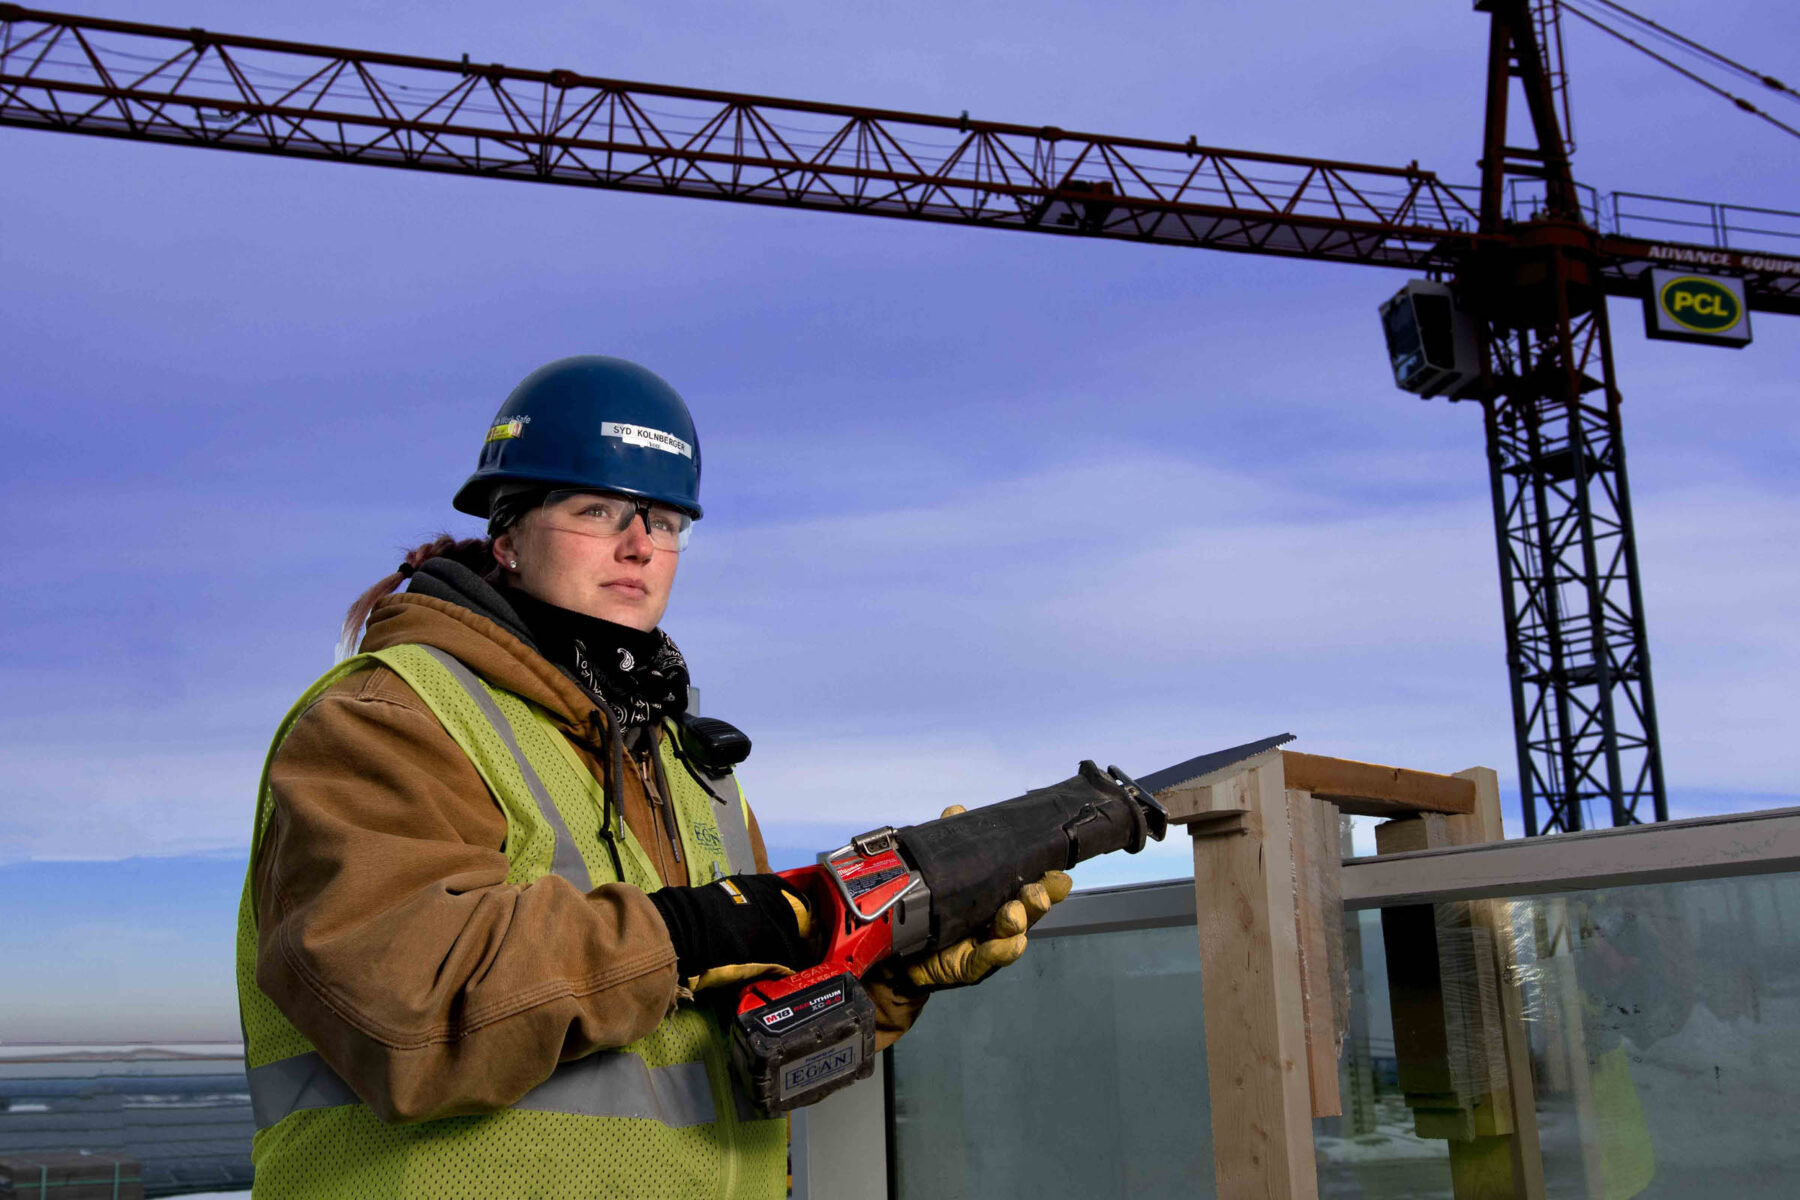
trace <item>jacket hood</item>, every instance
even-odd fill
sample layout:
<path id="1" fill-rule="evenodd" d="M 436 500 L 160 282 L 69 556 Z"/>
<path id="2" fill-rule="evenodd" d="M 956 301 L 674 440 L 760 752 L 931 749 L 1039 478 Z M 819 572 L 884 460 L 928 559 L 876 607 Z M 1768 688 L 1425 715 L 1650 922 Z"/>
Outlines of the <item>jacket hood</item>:
<path id="1" fill-rule="evenodd" d="M 576 682 L 539 654 L 531 636 L 501 590 L 470 569 L 445 557 L 436 557 L 423 563 L 412 577 L 407 592 L 383 598 L 373 607 L 360 648 L 364 653 L 402 644 L 426 644 L 452 654 L 484 680 L 540 706 L 582 740 L 597 742 L 604 740 L 604 719 L 593 700 Z"/>
<path id="2" fill-rule="evenodd" d="M 426 596 L 455 604 L 491 621 L 535 651 L 536 646 L 527 628 L 502 592 L 473 570 L 447 557 L 433 557 L 419 566 L 410 580 L 407 594 Z"/>

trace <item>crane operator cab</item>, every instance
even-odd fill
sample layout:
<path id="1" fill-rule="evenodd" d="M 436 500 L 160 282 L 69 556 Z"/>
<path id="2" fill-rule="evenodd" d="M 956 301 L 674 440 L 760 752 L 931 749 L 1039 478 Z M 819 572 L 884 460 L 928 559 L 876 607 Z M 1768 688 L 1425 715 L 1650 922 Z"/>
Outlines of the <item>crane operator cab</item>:
<path id="1" fill-rule="evenodd" d="M 1427 398 L 1442 395 L 1457 398 L 1479 378 L 1480 368 L 1473 318 L 1459 306 L 1449 284 L 1423 279 L 1408 281 L 1380 310 L 1387 346 L 1397 386 Z"/>

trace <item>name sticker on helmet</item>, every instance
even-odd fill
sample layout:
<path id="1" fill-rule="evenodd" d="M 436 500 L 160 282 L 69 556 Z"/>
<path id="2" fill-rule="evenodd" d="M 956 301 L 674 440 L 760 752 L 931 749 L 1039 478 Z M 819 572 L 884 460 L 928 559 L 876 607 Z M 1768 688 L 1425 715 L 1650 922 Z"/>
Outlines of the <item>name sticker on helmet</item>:
<path id="1" fill-rule="evenodd" d="M 693 448 L 689 443 L 669 433 L 649 427 L 617 422 L 604 422 L 602 426 L 602 436 L 619 439 L 627 444 L 657 449 L 689 458 L 693 458 Z"/>
<path id="2" fill-rule="evenodd" d="M 522 418 L 507 421 L 496 424 L 490 428 L 484 441 L 488 443 L 521 437 L 529 418 Z"/>

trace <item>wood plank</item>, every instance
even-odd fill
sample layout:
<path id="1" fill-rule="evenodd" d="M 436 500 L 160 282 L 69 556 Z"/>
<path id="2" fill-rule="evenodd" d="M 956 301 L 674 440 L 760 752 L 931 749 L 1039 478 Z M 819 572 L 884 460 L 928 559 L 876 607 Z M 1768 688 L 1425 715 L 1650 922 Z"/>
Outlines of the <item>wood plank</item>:
<path id="1" fill-rule="evenodd" d="M 1345 1050 L 1341 1057 L 1340 1091 L 1345 1109 L 1341 1131 L 1348 1136 L 1357 1137 L 1377 1132 L 1379 1121 L 1374 1094 L 1373 1064 L 1370 1043 L 1370 992 L 1360 914 L 1343 909 L 1341 924 L 1347 975 L 1348 1020 L 1344 1040 Z M 1351 818 L 1340 817 L 1339 858 L 1349 858 L 1355 853 Z"/>
<path id="2" fill-rule="evenodd" d="M 1401 1087 L 1414 1111 L 1418 1134 L 1465 1144 L 1477 1138 L 1511 1134 L 1512 1107 L 1504 1060 L 1498 979 L 1494 963 L 1494 935 L 1468 902 L 1391 907 L 1383 910 Z M 1385 823 L 1376 829 L 1378 849 L 1385 854 L 1447 847 L 1452 839 L 1480 836 L 1477 817 L 1424 814 Z"/>
<path id="3" fill-rule="evenodd" d="M 1448 835 L 1444 825 L 1445 818 L 1441 814 L 1421 813 L 1413 814 L 1409 818 L 1388 820 L 1377 826 L 1375 832 L 1378 855 L 1384 858 L 1399 854 L 1419 852 L 1448 845 Z"/>
<path id="4" fill-rule="evenodd" d="M 1349 1027 L 1350 989 L 1341 884 L 1343 831 L 1340 811 L 1334 803 L 1315 799 L 1317 849 L 1313 857 L 1317 874 L 1320 911 L 1324 916 L 1327 947 L 1328 980 L 1331 992 L 1335 1054 L 1340 1058 Z"/>
<path id="5" fill-rule="evenodd" d="M 1510 1156 L 1513 1193 L 1521 1200 L 1544 1200 L 1546 1190 L 1528 1034 L 1516 972 L 1517 950 L 1514 939 L 1514 917 L 1510 902 L 1499 900 L 1476 900 L 1477 917 L 1495 932 L 1504 1062 L 1512 1111 L 1513 1135 L 1507 1147 Z M 1479 834 L 1479 841 L 1496 842 L 1503 840 L 1504 832 L 1496 772 L 1488 768 L 1471 768 L 1457 774 L 1475 784 L 1478 806 L 1470 818 L 1450 818 L 1454 821 L 1472 819 L 1479 825 L 1468 833 Z"/>
<path id="6" fill-rule="evenodd" d="M 1197 929 L 1200 947 L 1217 1196 L 1221 1200 L 1317 1200 L 1317 1178 L 1312 1138 L 1310 1089 L 1306 1074 L 1305 1017 L 1294 902 L 1292 844 L 1281 764 L 1276 760 L 1251 771 L 1245 819 L 1249 834 L 1212 836 L 1198 830 L 1193 837 Z"/>
<path id="7" fill-rule="evenodd" d="M 1398 817 L 1421 812 L 1468 814 L 1475 810 L 1475 788 L 1469 780 L 1414 770 L 1283 750 L 1284 774 L 1289 786 L 1312 792 L 1315 797 L 1337 803 L 1342 811 L 1360 815 Z"/>
<path id="8" fill-rule="evenodd" d="M 1171 824 L 1186 824 L 1203 815 L 1220 811 L 1246 808 L 1246 786 L 1252 772 L 1258 768 L 1281 763 L 1280 750 L 1270 750 L 1217 771 L 1156 792 L 1156 797 L 1166 810 Z"/>
<path id="9" fill-rule="evenodd" d="M 1415 951 L 1435 935 L 1441 986 L 1441 1018 L 1431 1014 L 1422 988 L 1415 1011 L 1403 1019 L 1399 1006 L 1406 997 L 1391 983 L 1396 999 L 1396 1041 L 1411 1043 L 1411 1055 L 1402 1052 L 1402 1076 L 1422 1135 L 1448 1138 L 1455 1200 L 1543 1200 L 1545 1187 L 1529 1049 L 1521 998 L 1512 968 L 1515 958 L 1512 913 L 1502 900 L 1479 900 L 1383 909 L 1384 925 L 1414 913 L 1418 918 L 1403 934 Z M 1477 767 L 1459 774 L 1477 790 L 1477 804 L 1470 814 L 1419 817 L 1390 823 L 1377 830 L 1378 847 L 1385 852 L 1426 853 L 1503 838 L 1496 774 Z M 1401 1026 L 1429 1016 L 1431 1046 L 1419 1040 L 1417 1028 L 1400 1037 Z M 1429 934 L 1422 925 L 1425 913 L 1435 913 Z M 1443 1059 L 1436 1059 L 1440 1018 Z M 1452 1088 L 1442 1093 L 1445 1071 Z M 1406 1087 L 1410 1065 L 1415 1087 Z M 1390 946 L 1390 971 L 1397 950 Z"/>
<path id="10" fill-rule="evenodd" d="M 1341 1116 L 1342 1105 L 1338 1082 L 1338 1046 L 1326 923 L 1341 914 L 1341 902 L 1328 917 L 1320 887 L 1319 804 L 1306 792 L 1290 788 L 1285 792 L 1292 841 L 1298 946 L 1302 981 L 1306 1047 L 1312 1117 Z"/>
<path id="11" fill-rule="evenodd" d="M 1490 902 L 1476 901 L 1438 909 L 1458 914 L 1459 938 L 1456 947 L 1468 986 L 1458 990 L 1465 1009 L 1464 1023 L 1470 1076 L 1478 1088 L 1480 1104 L 1488 1107 L 1486 1133 L 1512 1134 L 1514 1106 L 1505 1047 L 1499 967 L 1500 940 L 1510 941 L 1510 930 L 1501 930 Z M 1444 843 L 1451 846 L 1483 843 L 1503 836 L 1496 784 L 1491 810 L 1482 811 L 1477 787 L 1477 809 L 1469 814 L 1441 817 Z"/>

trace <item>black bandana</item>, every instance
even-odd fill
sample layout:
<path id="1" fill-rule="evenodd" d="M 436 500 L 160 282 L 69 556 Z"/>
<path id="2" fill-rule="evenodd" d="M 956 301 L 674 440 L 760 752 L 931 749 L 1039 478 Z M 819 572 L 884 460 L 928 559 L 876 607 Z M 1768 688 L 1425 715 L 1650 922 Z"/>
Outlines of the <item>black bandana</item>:
<path id="1" fill-rule="evenodd" d="M 685 712 L 689 677 L 683 656 L 668 635 L 659 629 L 644 631 L 548 604 L 513 587 L 504 593 L 547 659 L 568 671 L 596 699 L 606 705 L 620 730 L 656 724 L 666 715 Z"/>

